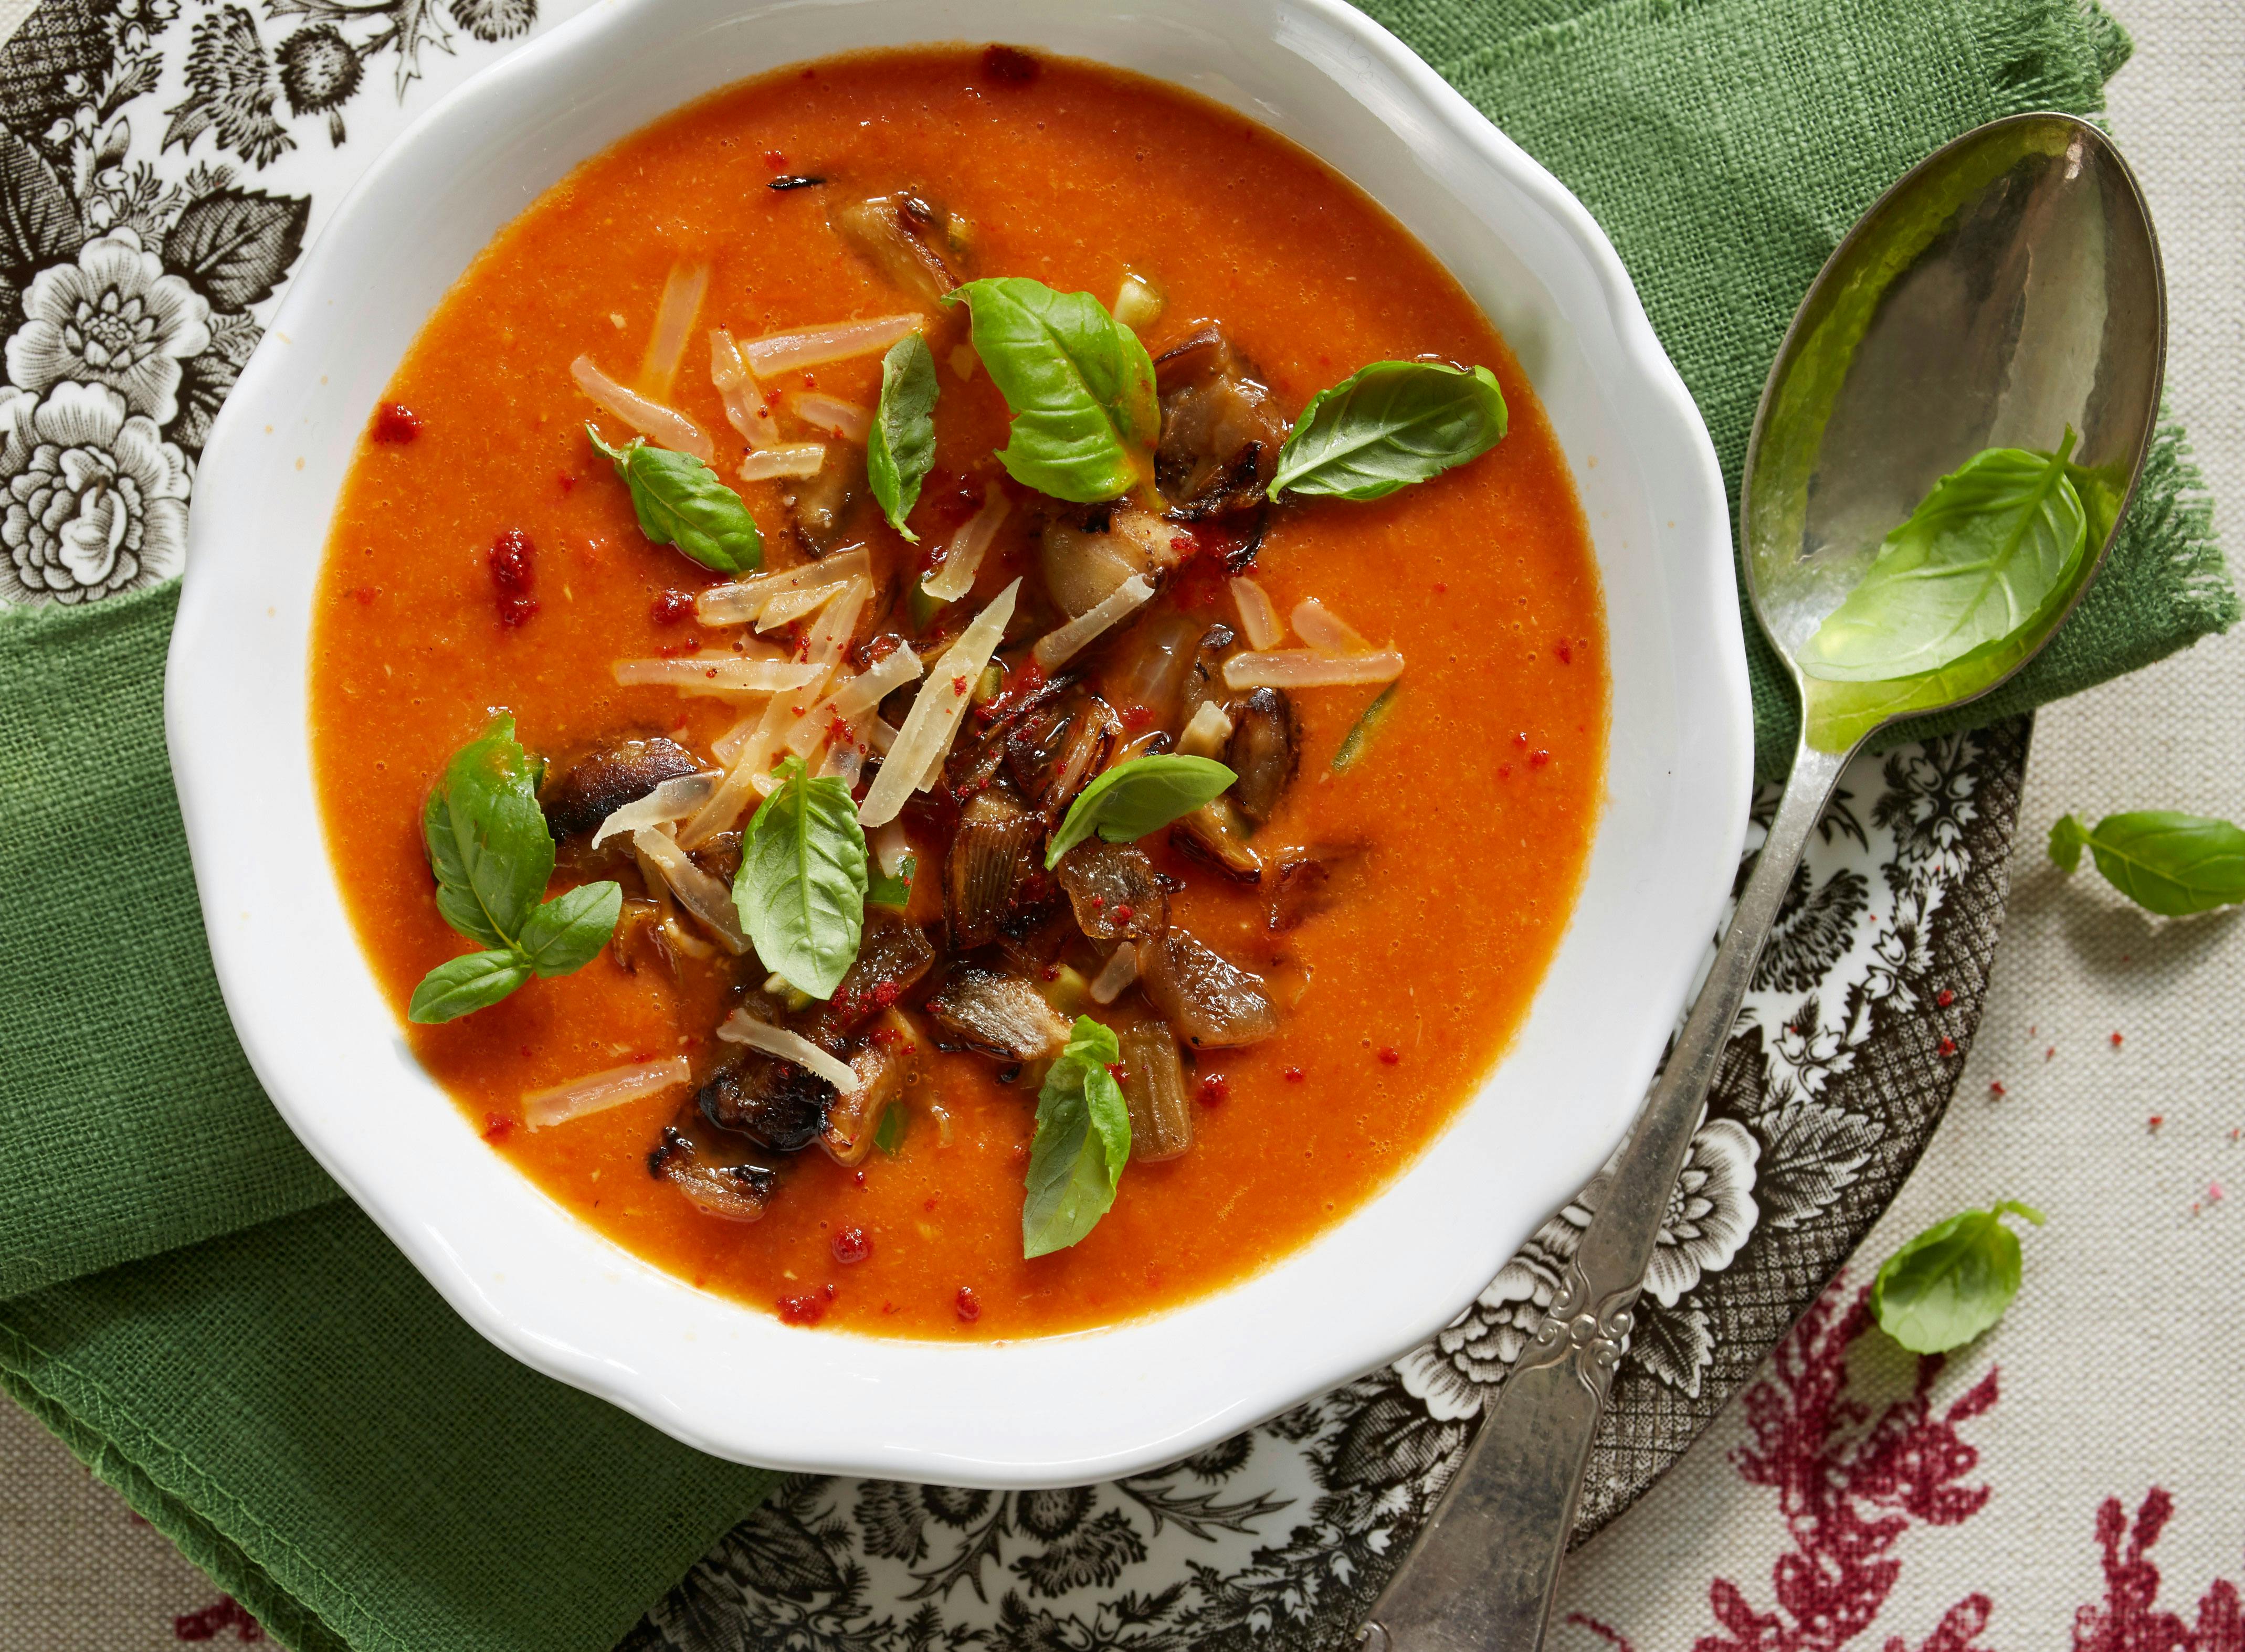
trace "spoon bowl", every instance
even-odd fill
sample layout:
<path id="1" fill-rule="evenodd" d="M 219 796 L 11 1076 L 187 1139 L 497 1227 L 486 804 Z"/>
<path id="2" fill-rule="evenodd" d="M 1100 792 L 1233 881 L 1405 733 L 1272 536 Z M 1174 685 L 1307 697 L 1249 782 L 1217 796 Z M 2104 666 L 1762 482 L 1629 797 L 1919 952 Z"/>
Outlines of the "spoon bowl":
<path id="1" fill-rule="evenodd" d="M 1747 452 L 1740 497 L 1741 564 L 1757 618 L 1801 689 L 1810 747 L 1843 751 L 1881 722 L 1976 699 L 2011 677 L 2054 632 L 2094 576 L 2154 435 L 2165 363 L 2165 294 L 2157 240 L 2136 179 L 2109 139 L 2094 125 L 2066 114 L 2031 112 L 1983 125 L 1930 157 L 1891 187 L 1831 255 L 1790 328 L 1767 382 Z M 1801 670 L 1798 652 L 1862 576 L 1888 531 L 1907 519 L 1939 480 L 1991 447 L 2054 450 L 2069 428 L 2079 437 L 2071 457 L 2089 518 L 2089 544 L 2066 599 L 1970 665 L 1876 683 L 1824 681 Z"/>

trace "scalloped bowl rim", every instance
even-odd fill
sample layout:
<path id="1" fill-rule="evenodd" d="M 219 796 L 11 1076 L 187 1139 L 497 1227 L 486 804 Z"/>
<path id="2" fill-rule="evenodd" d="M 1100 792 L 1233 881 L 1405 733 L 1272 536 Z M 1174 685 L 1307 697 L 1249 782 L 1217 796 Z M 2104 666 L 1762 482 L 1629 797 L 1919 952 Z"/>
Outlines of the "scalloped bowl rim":
<path id="1" fill-rule="evenodd" d="M 1611 246 L 1580 203 L 1391 35 L 1339 0 L 1099 0 L 1061 9 L 1028 0 L 605 0 L 483 71 L 432 108 L 371 166 L 309 254 L 205 448 L 166 687 L 168 740 L 219 981 L 244 1050 L 268 1093 L 313 1154 L 472 1327 L 515 1357 L 716 1455 L 783 1468 L 1001 1486 L 1080 1485 L 1171 1461 L 1401 1354 L 1472 1301 L 1542 1219 L 1590 1177 L 1620 1141 L 1718 926 L 1747 821 L 1753 735 L 1726 497 L 1711 443 Z M 480 1142 L 470 1121 L 418 1068 L 349 933 L 311 789 L 307 686 L 312 594 L 333 503 L 364 417 L 426 314 L 487 239 L 577 161 L 697 96 L 770 68 L 858 47 L 998 38 L 1138 70 L 1217 98 L 1295 139 L 1367 189 L 1443 260 L 1496 322 L 1536 383 L 1575 473 L 1604 580 L 1614 691 L 1606 796 L 1577 908 L 1523 1028 L 1433 1147 L 1312 1242 L 1222 1290 L 1150 1317 L 1067 1337 L 953 1344 L 803 1330 L 665 1275 L 578 1222 Z"/>

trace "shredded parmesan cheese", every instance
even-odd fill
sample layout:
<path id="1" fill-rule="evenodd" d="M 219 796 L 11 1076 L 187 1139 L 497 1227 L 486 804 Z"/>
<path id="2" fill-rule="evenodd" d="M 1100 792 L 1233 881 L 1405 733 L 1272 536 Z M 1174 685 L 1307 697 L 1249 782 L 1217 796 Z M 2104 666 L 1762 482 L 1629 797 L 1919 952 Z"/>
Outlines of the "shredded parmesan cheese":
<path id="1" fill-rule="evenodd" d="M 865 729 L 865 743 L 872 754 L 885 755 L 891 750 L 900 731 L 877 716 L 868 719 Z"/>
<path id="2" fill-rule="evenodd" d="M 943 602 L 957 601 L 968 594 L 981 562 L 1010 509 L 1010 501 L 1001 487 L 994 483 L 982 508 L 951 538 L 940 566 L 922 580 L 922 590 L 930 597 Z"/>
<path id="3" fill-rule="evenodd" d="M 917 314 L 899 314 L 847 322 L 823 328 L 772 335 L 749 341 L 743 349 L 748 367 L 755 373 L 768 377 L 828 362 L 883 351 L 906 334 L 925 328 L 925 319 Z"/>
<path id="4" fill-rule="evenodd" d="M 632 844 L 646 863 L 650 861 L 681 904 L 710 930 L 730 953 L 739 957 L 749 948 L 730 891 L 724 884 L 695 864 L 673 837 L 661 829 L 648 827 L 634 831 Z"/>
<path id="5" fill-rule="evenodd" d="M 1226 685 L 1235 690 L 1248 690 L 1266 686 L 1286 688 L 1386 683 L 1402 674 L 1405 662 L 1399 652 L 1390 649 L 1337 658 L 1303 649 L 1236 653 L 1225 661 L 1223 673 Z"/>
<path id="6" fill-rule="evenodd" d="M 776 446 L 747 453 L 736 473 L 742 480 L 749 482 L 787 477 L 807 477 L 817 474 L 824 464 L 826 450 L 824 443 L 807 443 Z"/>
<path id="7" fill-rule="evenodd" d="M 681 1056 L 666 1060 L 629 1065 L 592 1074 L 560 1086 L 526 1093 L 522 1098 L 524 1122 L 528 1129 L 536 1131 L 650 1096 L 690 1080 L 690 1066 L 687 1058 Z"/>
<path id="8" fill-rule="evenodd" d="M 847 790 L 854 790 L 862 773 L 865 759 L 854 745 L 836 744 L 829 749 L 817 772 L 821 777 L 831 776 L 842 779 Z"/>
<path id="9" fill-rule="evenodd" d="M 751 450 L 780 449 L 783 441 L 770 406 L 770 398 L 743 363 L 729 331 L 722 328 L 711 330 L 711 379 L 723 402 L 729 421 Z"/>
<path id="10" fill-rule="evenodd" d="M 1211 699 L 1202 702 L 1178 737 L 1177 749 L 1181 755 L 1212 758 L 1223 750 L 1232 732 L 1232 721 L 1219 702 Z"/>
<path id="11" fill-rule="evenodd" d="M 608 378 L 587 355 L 580 355 L 572 364 L 573 376 L 581 389 L 603 409 L 656 444 L 695 457 L 706 464 L 714 457 L 714 448 L 708 436 L 687 416 L 660 403 L 647 398 Z"/>
<path id="12" fill-rule="evenodd" d="M 695 599 L 695 617 L 705 625 L 737 625 L 756 620 L 771 599 L 780 594 L 869 576 L 870 553 L 863 547 L 853 547 L 817 561 L 812 561 L 788 570 L 761 574 L 739 582 L 707 587 Z"/>
<path id="13" fill-rule="evenodd" d="M 773 629 L 815 612 L 849 587 L 847 580 L 781 592 L 770 598 L 758 614 L 755 629 L 759 633 Z"/>
<path id="14" fill-rule="evenodd" d="M 793 391 L 783 399 L 790 410 L 804 422 L 854 445 L 864 446 L 869 437 L 872 412 L 869 408 L 817 392 Z"/>
<path id="15" fill-rule="evenodd" d="M 616 809 L 604 819 L 593 837 L 591 846 L 596 849 L 610 836 L 685 818 L 702 807 L 722 777 L 714 771 L 666 779 L 646 796 Z"/>
<path id="16" fill-rule="evenodd" d="M 1095 1003 L 1109 1005 L 1136 980 L 1139 972 L 1137 951 L 1134 944 L 1125 942 L 1117 946 L 1098 974 L 1090 984 L 1088 992 Z"/>
<path id="17" fill-rule="evenodd" d="M 866 671 L 839 681 L 827 696 L 790 726 L 779 745 L 806 757 L 828 734 L 838 719 L 847 724 L 872 711 L 890 692 L 920 677 L 923 664 L 909 647 L 901 645 Z"/>
<path id="18" fill-rule="evenodd" d="M 755 1019 L 743 1008 L 738 1008 L 716 1030 L 718 1039 L 758 1049 L 798 1065 L 845 1093 L 858 1087 L 858 1079 L 851 1067 L 799 1034 Z"/>
<path id="19" fill-rule="evenodd" d="M 1317 653 L 1338 656 L 1365 654 L 1374 652 L 1373 645 L 1322 605 L 1316 598 L 1308 598 L 1297 605 L 1291 617 L 1295 632 Z M 1250 638 L 1251 647 L 1259 648 L 1269 646 Z"/>
<path id="20" fill-rule="evenodd" d="M 934 665 L 867 796 L 858 808 L 861 825 L 878 826 L 894 819 L 933 765 L 940 765 L 971 703 L 971 688 L 998 647 L 1017 602 L 1021 582 L 1016 579 L 987 606 Z"/>
<path id="21" fill-rule="evenodd" d="M 1133 574 L 1112 592 L 1091 608 L 1039 640 L 1033 652 L 1037 664 L 1049 674 L 1066 663 L 1091 641 L 1127 617 L 1152 598 L 1154 589 L 1143 574 Z"/>
<path id="22" fill-rule="evenodd" d="M 1235 577 L 1229 582 L 1241 620 L 1242 633 L 1251 649 L 1268 650 L 1283 641 L 1285 633 L 1273 601 L 1255 579 L 1246 577 Z"/>
<path id="23" fill-rule="evenodd" d="M 694 322 L 706 295 L 710 272 L 708 263 L 696 261 L 675 264 L 668 274 L 658 310 L 655 327 L 640 370 L 639 389 L 660 403 L 671 395 Z"/>
<path id="24" fill-rule="evenodd" d="M 817 674 L 809 665 L 791 660 L 704 655 L 669 660 L 650 659 L 617 660 L 611 666 L 614 680 L 622 686 L 667 686 L 683 693 L 728 696 L 743 694 L 773 694 L 805 686 Z"/>
<path id="25" fill-rule="evenodd" d="M 913 854 L 912 843 L 906 829 L 900 821 L 893 821 L 876 830 L 870 846 L 884 876 L 893 878 L 899 876 L 905 859 Z"/>

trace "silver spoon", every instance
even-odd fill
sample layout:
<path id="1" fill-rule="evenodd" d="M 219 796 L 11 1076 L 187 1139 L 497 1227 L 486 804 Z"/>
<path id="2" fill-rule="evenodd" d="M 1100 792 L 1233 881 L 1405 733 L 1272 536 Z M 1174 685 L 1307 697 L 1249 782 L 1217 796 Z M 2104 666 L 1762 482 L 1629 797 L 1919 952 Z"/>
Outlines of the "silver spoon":
<path id="1" fill-rule="evenodd" d="M 1896 718 L 1965 703 L 2007 680 L 2050 639 L 2072 602 L 2005 647 L 1974 680 L 1959 667 L 1900 684 L 1823 683 L 1802 672 L 1798 652 L 1862 575 L 1886 531 L 1909 517 L 1938 479 L 1991 446 L 2055 450 L 2066 426 L 2080 433 L 2072 462 L 2090 472 L 2088 571 L 2073 589 L 2076 601 L 2108 549 L 2153 438 L 2165 362 L 2165 289 L 2153 228 L 2133 176 L 2103 132 L 2065 114 L 2025 114 L 1984 125 L 1936 152 L 1889 190 L 1835 251 L 1812 286 L 1782 345 L 1760 405 L 1741 487 L 1742 561 L 1756 616 L 1804 700 L 1803 735 L 1774 822 L 1702 988 L 1610 1175 L 1598 1209 L 1536 1334 L 1504 1383 L 1452 1482 L 1360 1631 L 1367 1652 L 1534 1652 L 1541 1642 L 1595 1433 L 1705 1094 L 1808 839 L 1853 751 Z"/>

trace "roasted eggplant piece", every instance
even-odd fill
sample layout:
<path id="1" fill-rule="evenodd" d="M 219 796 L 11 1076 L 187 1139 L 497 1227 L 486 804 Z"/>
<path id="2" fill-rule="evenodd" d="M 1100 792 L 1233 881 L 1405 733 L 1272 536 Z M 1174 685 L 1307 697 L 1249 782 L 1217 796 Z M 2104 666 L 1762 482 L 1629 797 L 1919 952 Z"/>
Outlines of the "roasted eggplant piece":
<path id="1" fill-rule="evenodd" d="M 918 190 L 911 187 L 848 203 L 833 211 L 830 222 L 835 232 L 894 286 L 934 310 L 942 298 L 962 284 L 968 269 L 968 227 Z"/>
<path id="2" fill-rule="evenodd" d="M 711 1127 L 690 1102 L 673 1125 L 665 1127 L 660 1144 L 648 1154 L 648 1170 L 656 1179 L 668 1181 L 704 1213 L 735 1222 L 756 1222 L 764 1215 L 778 1181 L 776 1168 L 756 1163 L 749 1142 Z"/>
<path id="3" fill-rule="evenodd" d="M 922 1053 L 919 1037 L 905 1017 L 890 1009 L 848 1060 L 858 1080 L 856 1086 L 838 1094 L 818 1140 L 824 1151 L 838 1163 L 851 1167 L 862 1162 L 871 1150 L 884 1114 L 917 1079 Z"/>
<path id="4" fill-rule="evenodd" d="M 558 841 L 593 831 L 614 810 L 642 799 L 664 782 L 699 773 L 702 764 L 676 741 L 657 736 L 620 740 L 587 754 L 547 783 L 542 802 L 550 834 Z"/>
<path id="5" fill-rule="evenodd" d="M 1103 768 L 1123 733 L 1121 720 L 1103 699 L 1080 688 L 1014 721 L 1006 749 L 1007 765 L 1023 797 L 1048 821 L 1057 822 L 1084 786 Z"/>
<path id="6" fill-rule="evenodd" d="M 1363 843 L 1342 843 L 1290 851 L 1273 863 L 1265 880 L 1267 929 L 1273 933 L 1289 931 L 1327 908 L 1356 879 L 1365 851 Z"/>
<path id="7" fill-rule="evenodd" d="M 1156 935 L 1167 925 L 1168 895 L 1149 856 L 1133 845 L 1109 843 L 1094 836 L 1069 850 L 1056 870 L 1082 933 L 1095 941 L 1114 941 Z"/>
<path id="8" fill-rule="evenodd" d="M 842 548 L 862 496 L 865 471 L 862 450 L 838 440 L 825 443 L 825 456 L 817 472 L 793 484 L 784 496 L 795 534 L 808 556 L 820 559 Z"/>
<path id="9" fill-rule="evenodd" d="M 1156 456 L 1156 478 L 1175 519 L 1191 521 L 1259 507 L 1289 429 L 1269 392 L 1218 328 L 1205 325 L 1157 359 L 1156 368 L 1162 418 Z"/>
<path id="10" fill-rule="evenodd" d="M 1053 1009 L 1031 981 L 1020 975 L 974 966 L 956 968 L 925 1007 L 940 1030 L 938 1048 L 972 1050 L 1007 1064 L 1045 1060 L 1057 1055 L 1069 1038 L 1070 1024 Z"/>
<path id="11" fill-rule="evenodd" d="M 688 853 L 690 858 L 704 871 L 729 888 L 737 875 L 743 850 L 744 835 L 741 829 L 736 829 L 710 836 Z"/>
<path id="12" fill-rule="evenodd" d="M 1202 704 L 1212 700 L 1225 703 L 1229 694 L 1222 677 L 1223 660 L 1238 646 L 1238 634 L 1229 626 L 1219 623 L 1206 628 L 1200 637 L 1190 664 L 1184 674 L 1175 709 L 1173 728 L 1180 732 L 1190 723 Z"/>
<path id="13" fill-rule="evenodd" d="M 974 795 L 960 809 L 958 827 L 946 856 L 945 891 L 947 919 L 953 948 L 963 952 L 994 939 L 1020 887 L 1034 869 L 1036 850 L 1045 827 L 1042 818 L 1008 788 L 994 785 Z"/>
<path id="14" fill-rule="evenodd" d="M 1268 822 L 1299 768 L 1300 744 L 1299 730 L 1291 700 L 1283 691 L 1265 686 L 1230 707 L 1233 728 L 1224 757 L 1238 778 L 1228 794 L 1241 815 L 1258 827 Z"/>
<path id="15" fill-rule="evenodd" d="M 1082 615 L 1113 593 L 1135 574 L 1152 579 L 1177 565 L 1182 559 L 1175 543 L 1179 530 L 1160 517 L 1133 506 L 1099 504 L 1049 518 L 1041 538 L 1041 564 L 1047 587 L 1055 601 L 1071 619 Z"/>
<path id="16" fill-rule="evenodd" d="M 1174 927 L 1138 943 L 1140 990 L 1177 1033 L 1196 1048 L 1232 1047 L 1257 1043 L 1278 1031 L 1278 1013 L 1260 978 L 1237 967 L 1183 929 Z"/>
<path id="17" fill-rule="evenodd" d="M 713 1126 L 739 1133 L 775 1154 L 799 1151 L 819 1135 L 836 1096 L 835 1086 L 792 1062 L 753 1048 L 742 1050 L 709 1075 L 695 1099 L 702 1116 Z"/>
<path id="18" fill-rule="evenodd" d="M 1231 880 L 1244 884 L 1259 884 L 1263 875 L 1263 861 L 1248 840 L 1251 828 L 1226 795 L 1180 818 L 1170 829 L 1170 841 L 1173 848 Z"/>
<path id="19" fill-rule="evenodd" d="M 1159 1022 L 1143 1022 L 1122 1032 L 1119 1040 L 1122 1072 L 1120 1081 L 1130 1117 L 1132 1159 L 1145 1163 L 1177 1158 L 1190 1148 L 1193 1125 L 1184 1074 L 1176 1042 L 1168 1026 Z"/>
<path id="20" fill-rule="evenodd" d="M 788 1021 L 791 1030 L 838 1055 L 844 1041 L 868 1022 L 903 999 L 929 972 L 937 961 L 937 950 L 921 926 L 894 910 L 867 904 L 858 952 L 828 1001 L 814 1000 Z"/>

